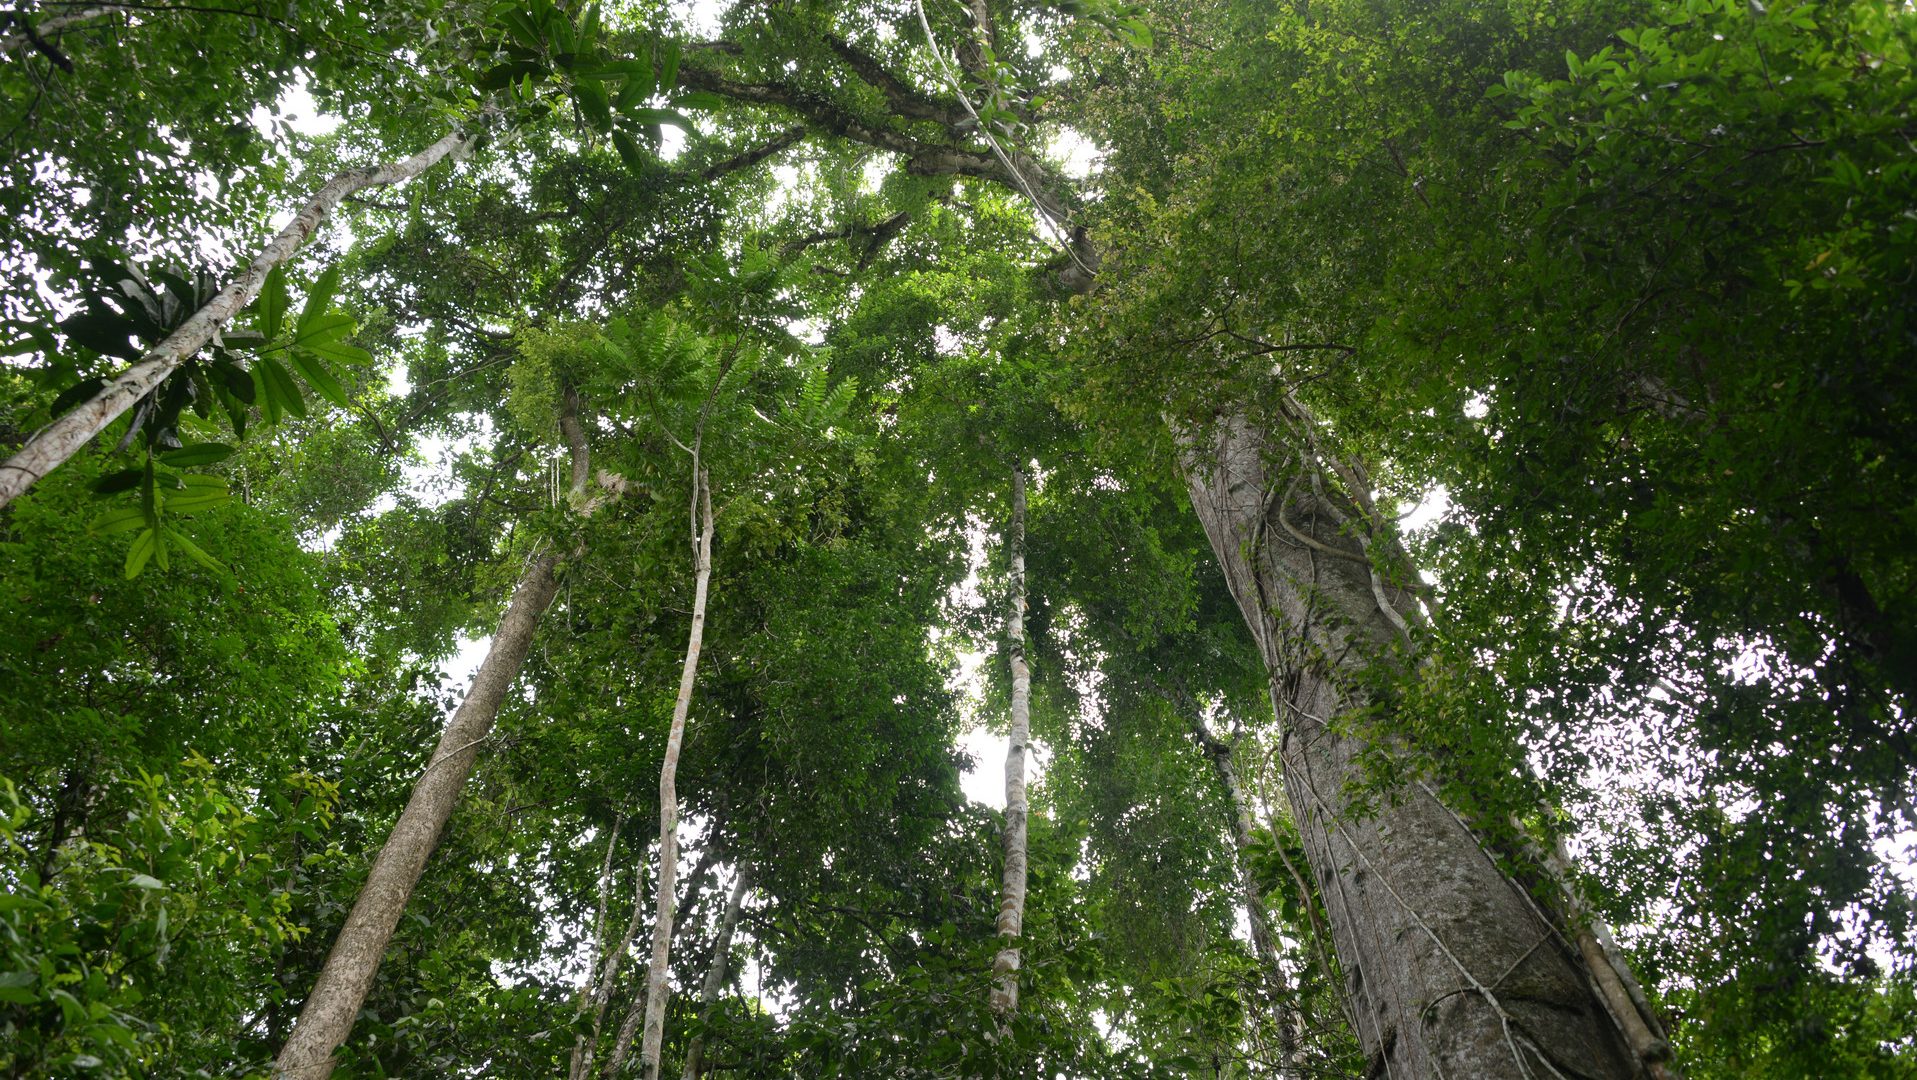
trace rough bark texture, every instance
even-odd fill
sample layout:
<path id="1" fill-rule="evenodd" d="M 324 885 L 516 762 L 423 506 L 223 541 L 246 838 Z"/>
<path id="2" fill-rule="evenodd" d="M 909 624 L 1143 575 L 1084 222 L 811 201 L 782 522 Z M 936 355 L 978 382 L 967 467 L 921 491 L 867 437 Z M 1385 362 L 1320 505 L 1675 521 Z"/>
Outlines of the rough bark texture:
<path id="1" fill-rule="evenodd" d="M 1185 463 L 1192 501 L 1267 664 L 1281 731 L 1280 753 L 1288 798 L 1327 909 L 1369 1075 L 1404 1080 L 1447 1077 L 1631 1078 L 1640 1074 L 1575 949 L 1529 897 L 1492 862 L 1463 823 L 1420 785 L 1399 788 L 1362 814 L 1351 792 L 1362 780 L 1366 742 L 1336 725 L 1358 702 L 1347 674 L 1392 640 L 1415 610 L 1407 595 L 1381 587 L 1352 537 L 1339 526 L 1358 509 L 1334 489 L 1318 484 L 1296 499 L 1300 486 L 1273 466 L 1275 446 L 1242 419 L 1226 417 L 1204 439 L 1186 438 Z"/>
<path id="2" fill-rule="evenodd" d="M 660 866 L 651 961 L 647 980 L 646 1003 L 641 1050 L 641 1069 L 644 1080 L 656 1080 L 660 1076 L 665 1009 L 669 992 L 669 960 L 674 918 L 678 815 L 676 769 L 692 696 L 702 642 L 711 566 L 712 514 L 708 478 L 695 461 L 695 497 L 699 510 L 696 549 L 694 603 L 687 647 L 662 765 L 659 784 L 660 828 Z"/>
<path id="3" fill-rule="evenodd" d="M 1013 469 L 1012 510 L 1005 540 L 1009 565 L 1009 601 L 1005 629 L 1005 641 L 1012 683 L 1010 727 L 1005 768 L 1006 800 L 1003 837 L 1004 859 L 997 931 L 1007 943 L 994 957 L 991 1006 L 1002 1018 L 1016 1011 L 1018 999 L 1019 946 L 1027 885 L 1027 841 L 1026 752 L 1029 741 L 1030 676 L 1025 651 L 1025 535 L 1026 501 L 1023 465 Z"/>
<path id="4" fill-rule="evenodd" d="M 503 700 L 520 673 L 540 621 L 557 595 L 559 551 L 550 545 L 526 567 L 468 693 L 444 732 L 376 859 L 274 1066 L 274 1075 L 285 1080 L 326 1080 L 335 1066 L 334 1054 L 347 1038 L 393 934 L 477 758 L 480 744 L 489 734 Z M 601 503 L 583 501 L 591 466 L 579 418 L 580 398 L 568 390 L 560 424 L 571 454 L 572 498 L 587 516 Z"/>
<path id="5" fill-rule="evenodd" d="M 291 259 L 343 199 L 358 192 L 408 180 L 467 144 L 472 133 L 459 128 L 413 156 L 377 167 L 344 171 L 332 177 L 266 245 L 242 273 L 126 371 L 89 400 L 62 415 L 36 433 L 0 467 L 0 508 L 68 459 L 122 413 L 160 385 L 175 370 L 210 341 L 221 325 L 240 313 L 256 297 L 271 270 Z"/>
<path id="6" fill-rule="evenodd" d="M 451 721 L 380 852 L 275 1065 L 275 1074 L 287 1080 L 323 1080 L 333 1072 L 335 1052 L 348 1036 L 393 933 L 477 758 L 480 743 L 490 732 L 501 702 L 519 674 L 540 619 L 557 593 L 557 551 L 550 548 L 528 564 L 470 690 Z"/>
<path id="7" fill-rule="evenodd" d="M 740 866 L 734 886 L 716 933 L 712 956 L 701 992 L 701 1017 L 703 1023 L 709 1025 L 715 1016 L 718 999 L 725 985 L 732 941 L 741 914 L 744 897 L 750 889 L 751 869 L 749 864 Z M 694 1037 L 687 1051 L 682 1080 L 699 1080 L 704 1067 L 703 1054 L 706 1039 L 703 1031 Z"/>

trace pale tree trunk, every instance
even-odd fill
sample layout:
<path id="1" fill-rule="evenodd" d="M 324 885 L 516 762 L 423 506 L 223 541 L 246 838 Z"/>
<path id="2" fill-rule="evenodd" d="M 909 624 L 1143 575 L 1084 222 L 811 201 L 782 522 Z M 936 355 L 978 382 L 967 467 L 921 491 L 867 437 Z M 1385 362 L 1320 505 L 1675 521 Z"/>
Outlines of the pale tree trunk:
<path id="1" fill-rule="evenodd" d="M 407 180 L 469 144 L 473 133 L 461 127 L 413 156 L 381 166 L 343 171 L 329 180 L 266 245 L 238 277 L 90 400 L 61 415 L 37 432 L 0 467 L 0 508 L 64 462 L 115 419 L 154 389 L 213 338 L 222 324 L 239 314 L 257 295 L 270 272 L 293 257 L 343 199 L 358 192 Z"/>
<path id="2" fill-rule="evenodd" d="M 550 544 L 526 566 L 468 693 L 447 727 L 380 851 L 273 1068 L 274 1075 L 285 1080 L 326 1080 L 336 1064 L 334 1054 L 350 1033 L 391 938 L 478 756 L 479 745 L 490 733 L 501 704 L 519 676 L 539 622 L 557 594 L 559 551 Z M 572 454 L 572 488 L 576 506 L 583 498 L 589 472 L 584 436 L 576 417 L 578 398 L 568 391 L 561 426 Z M 589 516 L 600 503 L 585 503 L 581 511 Z"/>
<path id="3" fill-rule="evenodd" d="M 1029 726 L 1030 677 L 1026 654 L 1025 615 L 1025 546 L 1026 500 L 1024 468 L 1022 463 L 1013 469 L 1012 507 L 1005 540 L 1009 566 L 1009 597 L 1005 629 L 1005 641 L 1012 684 L 1009 729 L 1005 770 L 1006 800 L 1003 838 L 1004 858 L 997 931 L 1005 943 L 994 958 L 990 1004 L 1000 1018 L 1007 1018 L 1017 1010 L 1022 924 L 1026 896 L 1028 863 L 1027 842 L 1026 752 L 1030 737 Z"/>
<path id="4" fill-rule="evenodd" d="M 641 1050 L 641 1069 L 644 1080 L 659 1080 L 665 1012 L 669 991 L 669 959 L 673 930 L 679 816 L 676 789 L 676 770 L 694 687 L 702 641 L 711 568 L 712 515 L 708 477 L 694 455 L 695 489 L 699 528 L 695 540 L 695 587 L 691 624 L 680 684 L 663 757 L 659 785 L 660 829 L 660 865 L 651 960 L 646 983 L 646 1001 Z"/>
<path id="5" fill-rule="evenodd" d="M 742 864 L 716 934 L 712 955 L 702 988 L 701 1001 L 702 1024 L 710 1025 L 716 1015 L 718 999 L 725 985 L 732 941 L 741 914 L 744 897 L 750 889 L 751 869 L 750 864 Z M 706 1039 L 703 1029 L 692 1041 L 687 1051 L 682 1080 L 700 1080 L 704 1065 L 703 1056 Z"/>
<path id="6" fill-rule="evenodd" d="M 1303 1019 L 1295 1007 L 1283 1003 L 1290 991 L 1290 982 L 1280 961 L 1269 911 L 1249 856 L 1253 838 L 1253 817 L 1234 763 L 1234 744 L 1218 737 L 1204 718 L 1203 707 L 1181 683 L 1176 694 L 1179 711 L 1186 713 L 1195 739 L 1211 765 L 1227 798 L 1234 851 L 1234 860 L 1254 950 L 1272 995 L 1279 1001 L 1278 1020 L 1281 1054 L 1287 1068 L 1298 1065 Z"/>
<path id="7" fill-rule="evenodd" d="M 1408 594 L 1385 586 L 1347 527 L 1370 495 L 1344 493 L 1314 480 L 1309 490 L 1272 464 L 1278 445 L 1240 418 L 1227 416 L 1201 444 L 1187 434 L 1184 457 L 1192 501 L 1266 663 L 1278 717 L 1284 786 L 1328 914 L 1360 1043 L 1371 1061 L 1366 1075 L 1404 1080 L 1446 1077 L 1555 1077 L 1615 1080 L 1639 1076 L 1642 1064 L 1627 1046 L 1604 998 L 1566 934 L 1482 849 L 1472 832 L 1422 784 L 1384 791 L 1363 813 L 1353 792 L 1364 783 L 1363 757 L 1381 752 L 1338 722 L 1364 703 L 1353 678 L 1369 657 L 1389 646 L 1418 611 Z M 1320 464 L 1306 434 L 1289 461 L 1309 475 Z"/>
<path id="8" fill-rule="evenodd" d="M 642 981 L 616 1035 L 614 1043 L 602 1068 L 602 1075 L 610 1080 L 618 1076 L 637 1038 L 644 1015 L 647 996 L 647 986 Z M 702 882 L 711 869 L 718 853 L 715 847 L 709 847 L 687 879 L 685 902 L 678 917 L 682 920 L 689 917 L 700 894 Z"/>
<path id="9" fill-rule="evenodd" d="M 582 1080 L 592 1075 L 601 1034 L 615 984 L 624 958 L 638 934 L 645 907 L 645 870 L 643 859 L 638 870 L 630 916 L 624 931 L 611 950 L 604 955 L 603 962 L 595 966 L 596 975 L 590 984 L 589 994 L 582 998 L 579 1015 L 583 1015 L 589 999 L 593 1015 L 589 1032 L 577 1035 L 568 1071 L 569 1080 Z"/>

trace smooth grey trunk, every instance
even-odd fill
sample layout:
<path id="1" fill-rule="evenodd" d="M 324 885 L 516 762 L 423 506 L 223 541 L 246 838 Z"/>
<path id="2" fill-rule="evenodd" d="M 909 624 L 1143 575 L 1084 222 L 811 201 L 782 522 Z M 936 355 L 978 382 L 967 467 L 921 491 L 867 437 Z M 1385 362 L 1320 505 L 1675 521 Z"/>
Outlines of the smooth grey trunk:
<path id="1" fill-rule="evenodd" d="M 0 508 L 71 457 L 104 428 L 157 387 L 184 362 L 211 341 L 221 325 L 241 312 L 257 295 L 270 271 L 291 259 L 343 199 L 355 193 L 408 180 L 467 144 L 472 135 L 464 128 L 454 130 L 412 157 L 375 167 L 343 171 L 329 180 L 266 245 L 238 277 L 91 399 L 60 416 L 38 431 L 0 467 Z"/>
<path id="2" fill-rule="evenodd" d="M 592 1075 L 603 1026 L 621 965 L 625 956 L 638 934 L 645 908 L 645 868 L 642 861 L 637 873 L 631 910 L 625 929 L 611 951 L 604 954 L 602 962 L 595 967 L 597 974 L 589 985 L 589 994 L 582 998 L 580 1011 L 575 1016 L 582 1016 L 589 1000 L 593 1015 L 589 1031 L 577 1035 L 568 1070 L 569 1080 L 582 1080 Z"/>
<path id="3" fill-rule="evenodd" d="M 716 934 L 712 955 L 701 991 L 701 1025 L 710 1025 L 716 1014 L 718 999 L 725 985 L 732 941 L 741 913 L 744 898 L 750 888 L 751 864 L 742 864 Z M 687 1050 L 682 1080 L 699 1080 L 704 1068 L 703 1055 L 706 1039 L 702 1029 L 692 1040 Z"/>
<path id="4" fill-rule="evenodd" d="M 519 676 L 539 622 L 557 595 L 559 551 L 549 544 L 527 564 L 468 693 L 445 730 L 377 857 L 272 1070 L 280 1080 L 326 1080 L 335 1066 L 334 1054 L 348 1037 L 396 927 L 449 818 L 506 695 Z M 577 420 L 578 397 L 569 391 L 560 424 L 572 455 L 572 489 L 575 505 L 581 505 L 590 472 L 583 432 Z M 583 503 L 582 512 L 590 515 L 599 502 Z"/>
<path id="5" fill-rule="evenodd" d="M 652 951 L 646 986 L 646 999 L 641 1051 L 641 1069 L 644 1080 L 657 1080 L 661 1073 L 664 1019 L 669 990 L 669 958 L 673 929 L 679 815 L 676 791 L 676 770 L 693 692 L 702 643 L 711 567 L 712 515 L 709 480 L 694 454 L 694 498 L 699 529 L 695 538 L 695 588 L 690 630 L 679 687 L 662 762 L 659 785 L 660 827 L 660 865 Z"/>
<path id="6" fill-rule="evenodd" d="M 1018 972 L 1022 961 L 1019 946 L 1027 886 L 1027 835 L 1028 813 L 1025 777 L 1029 727 L 1030 676 L 1026 655 L 1025 615 L 1026 605 L 1025 558 L 1026 498 L 1024 468 L 1022 463 L 1013 468 L 1011 515 L 1005 538 L 1010 574 L 1005 640 L 1012 685 L 1010 727 L 1005 768 L 1006 803 L 1003 836 L 1004 858 L 997 931 L 1006 944 L 995 954 L 990 1004 L 1002 1019 L 1016 1011 L 1018 1000 Z"/>
<path id="7" fill-rule="evenodd" d="M 1381 750 L 1339 723 L 1363 702 L 1355 677 L 1364 665 L 1395 642 L 1418 613 L 1410 595 L 1384 586 L 1346 526 L 1362 507 L 1328 484 L 1301 485 L 1273 464 L 1285 449 L 1239 417 L 1225 416 L 1203 441 L 1183 432 L 1185 469 L 1192 501 L 1266 663 L 1279 726 L 1285 790 L 1328 914 L 1360 1043 L 1370 1060 L 1367 1075 L 1407 1080 L 1446 1077 L 1554 1077 L 1625 1080 L 1641 1073 L 1576 949 L 1559 926 L 1489 858 L 1465 824 L 1420 784 L 1396 787 L 1360 806 L 1354 791 L 1365 782 L 1363 758 Z M 1293 468 L 1316 469 L 1314 448 L 1291 446 Z"/>

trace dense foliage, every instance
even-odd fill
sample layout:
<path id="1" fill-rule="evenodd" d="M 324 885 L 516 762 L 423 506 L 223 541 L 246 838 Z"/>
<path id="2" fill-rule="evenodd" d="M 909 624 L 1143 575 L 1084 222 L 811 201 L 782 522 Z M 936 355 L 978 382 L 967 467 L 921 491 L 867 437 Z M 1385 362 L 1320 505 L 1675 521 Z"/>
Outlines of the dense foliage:
<path id="1" fill-rule="evenodd" d="M 730 5 L 413 0 L 366 7 L 214 0 L 193 5 L 37 3 L 0 16 L 0 454 L 101 396 L 242 272 L 324 183 L 459 140 L 405 184 L 357 188 L 96 438 L 0 510 L 0 1070 L 11 1076 L 272 1075 L 331 948 L 423 774 L 477 756 L 335 1061 L 338 1075 L 639 1075 L 663 768 L 675 707 L 690 715 L 676 765 L 680 861 L 660 1076 L 1363 1077 L 1390 1071 L 1328 885 L 1285 770 L 1290 726 L 1252 614 L 1270 603 L 1202 526 L 1199 433 L 1234 422 L 1297 440 L 1290 461 L 1333 462 L 1259 493 L 1281 534 L 1361 569 L 1403 635 L 1346 660 L 1353 709 L 1333 722 L 1371 747 L 1361 806 L 1432 790 L 1566 945 L 1608 925 L 1669 1042 L 1632 1067 L 1695 1077 L 1917 1077 L 1917 36 L 1909 5 L 1866 0 L 1406 0 Z M 990 1006 L 1004 851 L 997 776 L 965 749 L 1003 740 L 1014 650 L 1030 659 L 1037 759 L 1016 1013 Z M 555 584 L 478 740 L 433 749 L 483 656 L 542 573 Z M 1365 511 L 1317 535 L 1286 519 L 1296 489 Z M 709 489 L 710 592 L 694 570 Z"/>

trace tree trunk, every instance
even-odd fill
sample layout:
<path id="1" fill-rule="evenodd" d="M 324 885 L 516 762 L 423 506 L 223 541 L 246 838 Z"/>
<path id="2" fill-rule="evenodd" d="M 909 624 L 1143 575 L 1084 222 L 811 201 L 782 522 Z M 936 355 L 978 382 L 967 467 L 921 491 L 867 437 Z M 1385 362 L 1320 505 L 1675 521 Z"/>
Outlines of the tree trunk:
<path id="1" fill-rule="evenodd" d="M 674 917 L 678 817 L 676 770 L 692 696 L 702 642 L 711 566 L 712 515 L 708 477 L 695 456 L 695 497 L 699 510 L 699 528 L 695 543 L 695 588 L 690 633 L 660 774 L 660 863 L 652 954 L 646 987 L 646 1005 L 641 1050 L 641 1069 L 644 1080 L 657 1080 L 660 1075 L 664 1020 L 668 994 L 669 959 Z"/>
<path id="2" fill-rule="evenodd" d="M 376 167 L 344 171 L 331 178 L 268 243 L 237 278 L 90 400 L 61 415 L 39 431 L 0 466 L 0 508 L 64 462 L 121 414 L 161 384 L 168 376 L 209 342 L 222 324 L 239 314 L 257 295 L 270 271 L 291 259 L 345 197 L 367 189 L 395 184 L 412 178 L 468 143 L 472 134 L 462 126 L 411 157 Z"/>
<path id="3" fill-rule="evenodd" d="M 1341 526 L 1359 506 L 1324 484 L 1294 501 L 1299 484 L 1272 467 L 1275 445 L 1240 417 L 1225 417 L 1201 447 L 1186 437 L 1184 460 L 1192 501 L 1266 663 L 1278 719 L 1285 790 L 1326 905 L 1361 1045 L 1371 1061 L 1367 1075 L 1404 1080 L 1445 1077 L 1559 1077 L 1624 1080 L 1640 1072 L 1568 935 L 1487 856 L 1465 824 L 1420 784 L 1383 792 L 1364 813 L 1353 790 L 1364 783 L 1363 757 L 1380 751 L 1340 725 L 1339 719 L 1364 704 L 1353 677 L 1371 654 L 1388 646 L 1417 611 L 1408 596 L 1385 589 L 1354 539 Z M 1309 471 L 1316 450 L 1306 447 L 1291 456 Z"/>
<path id="4" fill-rule="evenodd" d="M 647 997 L 646 985 L 642 982 L 622 1022 L 613 1046 L 602 1069 L 602 1075 L 610 1080 L 618 1075 L 636 1040 L 644 1014 Z M 710 845 L 686 880 L 686 901 L 676 916 L 681 922 L 690 917 L 701 891 L 703 881 L 710 871 L 718 853 L 717 848 Z"/>
<path id="5" fill-rule="evenodd" d="M 744 897 L 750 888 L 751 868 L 749 864 L 741 864 L 733 890 L 717 930 L 712 956 L 702 988 L 701 1001 L 701 1025 L 710 1025 L 715 1017 L 718 999 L 725 984 L 732 940 L 741 913 Z M 705 1034 L 702 1029 L 693 1039 L 687 1051 L 682 1080 L 699 1080 L 703 1070 L 703 1052 L 705 1044 Z"/>
<path id="6" fill-rule="evenodd" d="M 520 580 L 467 695 L 449 723 L 377 857 L 273 1068 L 281 1080 L 326 1080 L 335 1066 L 334 1054 L 349 1035 L 390 940 L 476 760 L 480 743 L 490 732 L 504 697 L 518 678 L 540 620 L 557 595 L 559 550 L 550 545 L 531 560 Z M 599 506 L 598 500 L 581 504 L 590 472 L 584 435 L 577 418 L 579 397 L 568 389 L 560 426 L 572 455 L 572 496 L 586 516 Z"/>
<path id="7" fill-rule="evenodd" d="M 626 953 L 637 936 L 645 905 L 645 870 L 643 859 L 638 870 L 633 903 L 627 926 L 613 949 L 604 955 L 603 962 L 596 965 L 597 977 L 591 982 L 589 995 L 593 1016 L 589 1032 L 578 1034 L 568 1070 L 569 1080 L 582 1080 L 591 1076 L 604 1022 L 619 971 Z M 588 1002 L 582 998 L 580 1016 Z"/>
<path id="8" fill-rule="evenodd" d="M 1005 629 L 1006 647 L 1012 682 L 1010 727 L 1005 768 L 1006 798 L 1003 839 L 1004 857 L 1000 907 L 997 919 L 998 935 L 1007 942 L 994 957 L 991 1007 L 1004 1019 L 1016 1011 L 1018 998 L 1019 945 L 1027 885 L 1027 829 L 1028 811 L 1025 781 L 1025 760 L 1029 737 L 1030 676 L 1025 653 L 1025 536 L 1026 502 L 1024 470 L 1022 463 L 1013 469 L 1012 509 L 1005 542 L 1010 570 L 1009 599 Z"/>

